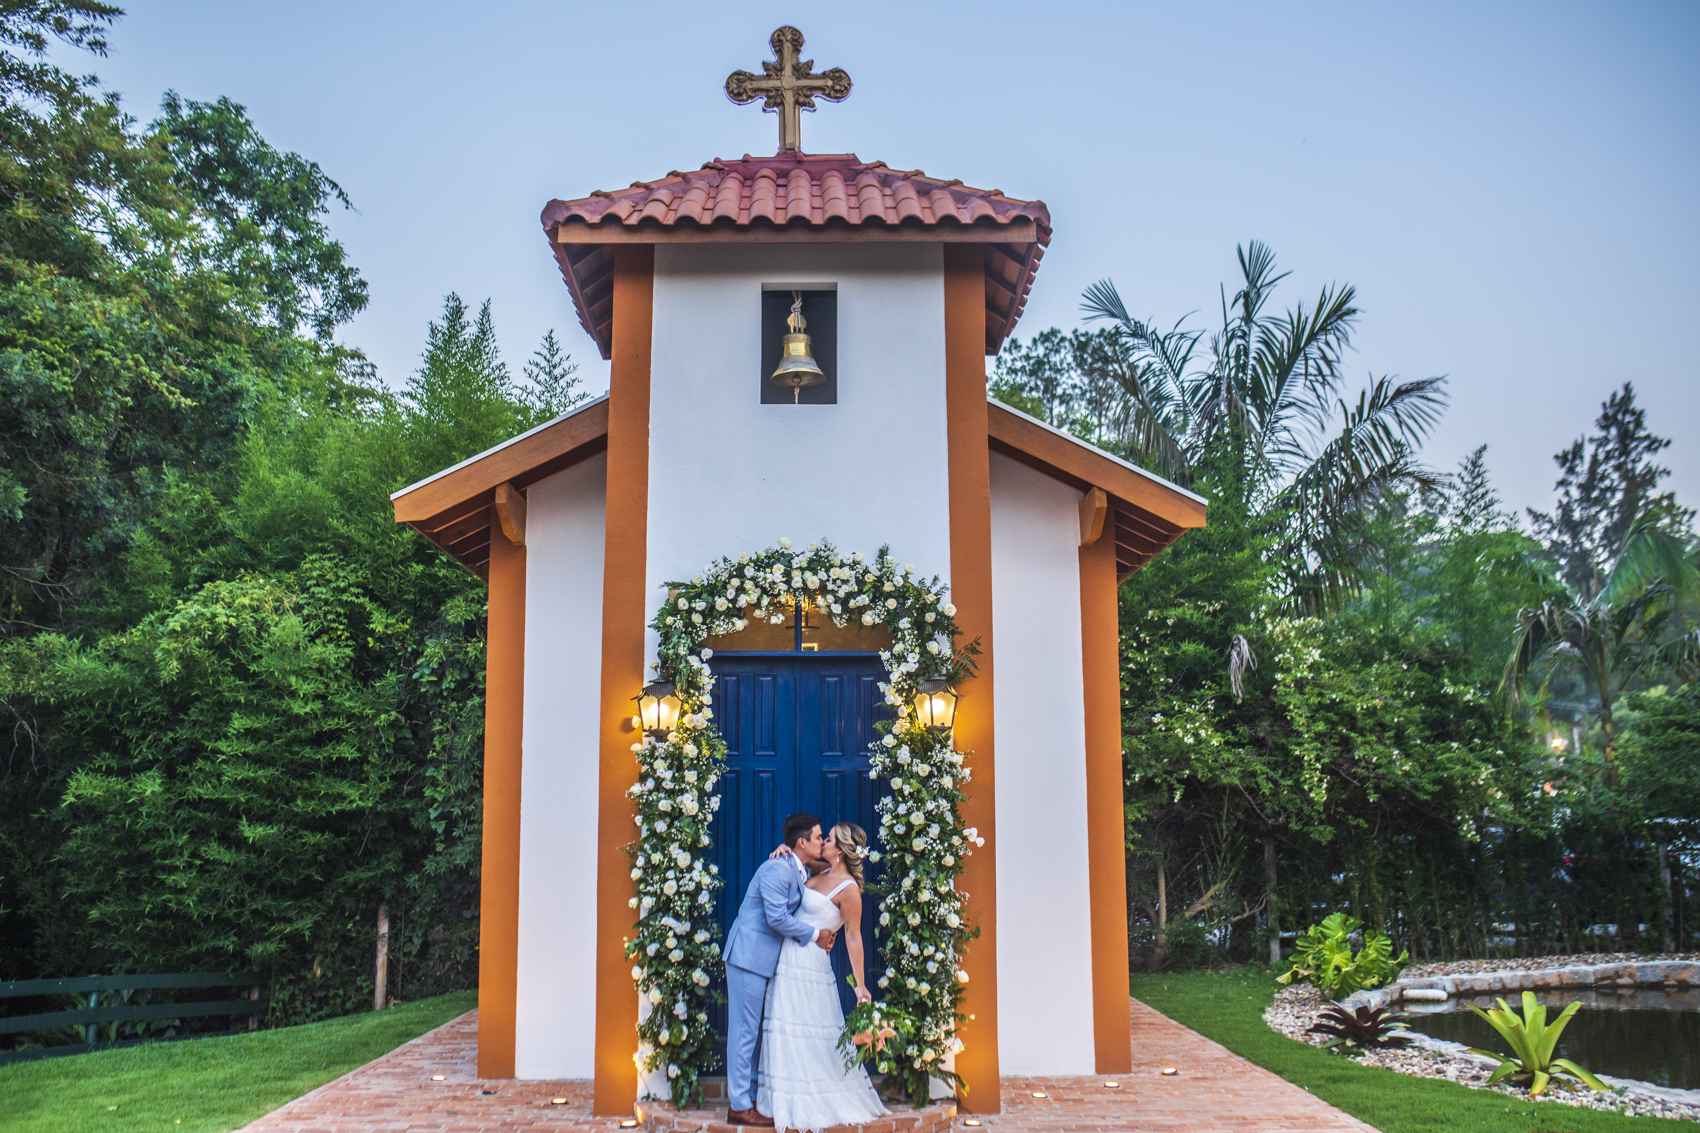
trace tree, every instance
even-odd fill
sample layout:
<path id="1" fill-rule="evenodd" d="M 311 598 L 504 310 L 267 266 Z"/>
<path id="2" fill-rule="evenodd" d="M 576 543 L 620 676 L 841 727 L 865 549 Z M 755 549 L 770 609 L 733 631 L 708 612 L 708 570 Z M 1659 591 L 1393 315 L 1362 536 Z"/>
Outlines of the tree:
<path id="1" fill-rule="evenodd" d="M 1616 788 L 1619 778 L 1614 710 L 1616 700 L 1636 682 L 1674 671 L 1685 676 L 1700 671 L 1700 630 L 1686 630 L 1681 621 L 1682 605 L 1700 592 L 1700 573 L 1692 562 L 1691 537 L 1682 527 L 1690 514 L 1676 508 L 1669 496 L 1654 500 L 1628 527 L 1619 547 L 1600 548 L 1614 567 L 1602 581 L 1591 571 L 1581 576 L 1587 588 L 1599 587 L 1592 595 L 1563 584 L 1553 589 L 1542 602 L 1519 611 L 1512 653 L 1507 661 L 1501 687 L 1513 705 L 1526 701 L 1530 676 L 1538 676 L 1538 692 L 1544 696 L 1555 674 L 1579 669 L 1593 690 L 1608 785 Z"/>
<path id="2" fill-rule="evenodd" d="M 1658 484 L 1670 471 L 1653 463 L 1653 457 L 1671 445 L 1670 440 L 1652 435 L 1646 426 L 1645 411 L 1637 406 L 1631 382 L 1604 401 L 1593 438 L 1580 438 L 1553 458 L 1562 472 L 1555 488 L 1561 495 L 1553 515 L 1528 509 L 1535 535 L 1546 543 L 1568 587 L 1582 599 L 1592 599 L 1602 592 L 1636 519 L 1650 509 L 1669 509 L 1671 522 L 1681 527 L 1693 518 L 1693 512 L 1675 507 L 1672 493 L 1655 494 Z"/>
<path id="3" fill-rule="evenodd" d="M 293 334 L 303 324 L 322 342 L 367 305 L 368 287 L 320 219 L 334 202 L 353 209 L 346 192 L 314 163 L 296 154 L 279 152 L 264 140 L 246 116 L 245 108 L 223 97 L 210 104 L 185 100 L 168 90 L 152 129 L 160 134 L 174 167 L 173 181 L 195 201 L 213 236 L 206 253 L 219 269 L 263 298 L 265 312 L 281 328 Z"/>
<path id="4" fill-rule="evenodd" d="M 1284 565 L 1285 600 L 1296 608 L 1316 610 L 1338 605 L 1363 576 L 1356 542 L 1364 515 L 1382 494 L 1400 485 L 1434 485 L 1435 479 L 1416 461 L 1415 450 L 1446 404 L 1440 377 L 1408 382 L 1377 378 L 1350 403 L 1343 396 L 1342 358 L 1358 315 L 1355 292 L 1350 285 L 1328 285 L 1309 309 L 1304 303 L 1279 315 L 1266 310 L 1285 273 L 1276 273 L 1273 253 L 1255 240 L 1237 251 L 1241 280 L 1231 300 L 1223 293 L 1221 326 L 1196 364 L 1202 333 L 1176 324 L 1166 332 L 1131 316 L 1110 280 L 1089 287 L 1082 302 L 1088 318 L 1111 321 L 1109 341 L 1091 342 L 1095 397 L 1104 404 L 1091 417 L 1107 445 L 1154 472 L 1186 482 L 1207 453 L 1226 453 L 1249 488 L 1248 500 L 1261 516 L 1279 517 L 1281 536 L 1275 554 Z"/>
<path id="5" fill-rule="evenodd" d="M 545 420 L 561 415 L 590 398 L 589 392 L 580 388 L 581 380 L 577 375 L 578 365 L 561 350 L 554 331 L 550 329 L 546 333 L 539 347 L 524 365 L 523 373 L 528 385 L 520 389 L 519 396 L 536 417 Z"/>
<path id="6" fill-rule="evenodd" d="M 467 307 L 456 293 L 445 297 L 442 319 L 430 322 L 420 368 L 411 375 L 402 396 L 408 412 L 409 447 L 419 461 L 420 476 L 454 464 L 526 429 L 531 417 L 517 400 L 515 386 L 497 345 L 489 299 L 482 304 L 475 319 L 469 318 Z"/>

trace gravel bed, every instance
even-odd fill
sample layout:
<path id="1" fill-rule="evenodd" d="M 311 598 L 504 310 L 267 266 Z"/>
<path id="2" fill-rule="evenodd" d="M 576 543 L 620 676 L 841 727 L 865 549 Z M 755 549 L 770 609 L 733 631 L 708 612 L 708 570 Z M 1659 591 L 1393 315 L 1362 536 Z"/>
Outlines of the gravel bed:
<path id="1" fill-rule="evenodd" d="M 1654 961 L 1675 961 L 1700 962 L 1700 953 L 1594 953 L 1559 956 L 1528 957 L 1455 961 L 1436 963 L 1412 964 L 1402 971 L 1401 976 L 1420 978 L 1501 971 L 1532 971 L 1575 966 Z"/>
<path id="2" fill-rule="evenodd" d="M 1477 1089 L 1490 1089 L 1527 1101 L 1546 1102 L 1633 1114 L 1700 1121 L 1700 1106 L 1662 1095 L 1673 1093 L 1652 1085 L 1609 1079 L 1610 1090 L 1601 1093 L 1563 1079 L 1554 1079 L 1545 1095 L 1531 1099 L 1525 1090 L 1502 1083 L 1490 1087 L 1486 1083 L 1497 1063 L 1468 1053 L 1460 1044 L 1441 1042 L 1413 1032 L 1416 1045 L 1397 1050 L 1367 1052 L 1355 1059 L 1365 1065 L 1377 1066 L 1403 1074 L 1448 1080 Z M 1272 1029 L 1292 1039 L 1320 1047 L 1328 1041 L 1326 1036 L 1305 1033 L 1329 1003 L 1319 990 L 1306 984 L 1279 990 L 1263 1018 Z M 1527 970 L 1578 963 L 1624 962 L 1639 958 L 1628 953 L 1582 957 L 1549 957 L 1530 961 Z M 1459 963 L 1489 965 L 1469 968 L 1452 965 L 1430 965 L 1426 976 L 1508 969 L 1505 962 L 1464 961 Z"/>

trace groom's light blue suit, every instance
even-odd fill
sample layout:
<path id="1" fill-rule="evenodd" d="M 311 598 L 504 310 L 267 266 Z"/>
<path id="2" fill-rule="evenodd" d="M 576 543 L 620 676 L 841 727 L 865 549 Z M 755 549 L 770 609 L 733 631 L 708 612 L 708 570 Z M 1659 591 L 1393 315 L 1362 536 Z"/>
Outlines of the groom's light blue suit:
<path id="1" fill-rule="evenodd" d="M 774 974 L 784 938 L 790 938 L 808 946 L 819 933 L 795 916 L 803 898 L 803 878 L 795 857 L 785 856 L 765 861 L 755 873 L 727 937 L 725 956 L 728 997 L 727 1090 L 732 1111 L 752 1109 L 751 1089 L 754 1054 L 760 1031 L 767 984 Z"/>

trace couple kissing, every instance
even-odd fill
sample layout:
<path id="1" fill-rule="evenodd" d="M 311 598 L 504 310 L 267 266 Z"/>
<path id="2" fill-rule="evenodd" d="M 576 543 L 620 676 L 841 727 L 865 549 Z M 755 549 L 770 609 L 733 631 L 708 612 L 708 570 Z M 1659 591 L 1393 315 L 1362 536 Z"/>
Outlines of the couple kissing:
<path id="1" fill-rule="evenodd" d="M 727 1086 L 730 1124 L 807 1131 L 868 1122 L 888 1113 L 862 1066 L 847 1071 L 838 1043 L 843 1027 L 843 1017 L 829 954 L 840 931 L 844 934 L 858 1001 L 869 1000 L 861 935 L 862 863 L 867 850 L 866 832 L 852 823 L 840 823 L 823 835 L 819 818 L 799 813 L 784 820 L 782 846 L 755 872 L 726 941 L 725 958 L 728 996 Z M 759 1085 L 754 1061 L 760 1039 Z"/>

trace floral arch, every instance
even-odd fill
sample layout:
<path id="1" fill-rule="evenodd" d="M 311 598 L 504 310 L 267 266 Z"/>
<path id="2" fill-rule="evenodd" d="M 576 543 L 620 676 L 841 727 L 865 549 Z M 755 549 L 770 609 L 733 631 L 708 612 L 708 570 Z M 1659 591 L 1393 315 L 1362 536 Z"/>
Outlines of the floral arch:
<path id="1" fill-rule="evenodd" d="M 723 881 L 704 857 L 726 748 L 713 724 L 713 679 L 707 638 L 738 632 L 759 617 L 782 623 L 801 602 L 844 627 L 852 620 L 889 629 L 894 643 L 879 654 L 889 677 L 881 688 L 895 715 L 871 755 L 872 774 L 889 780 L 890 794 L 879 802 L 879 826 L 870 857 L 887 865 L 879 926 L 887 967 L 876 997 L 914 1021 L 913 1033 L 884 1046 L 877 1068 L 899 1079 L 910 1097 L 926 1098 L 933 1078 L 960 1083 L 944 1063 L 956 1052 L 965 945 L 978 933 L 966 921 L 957 880 L 969 852 L 984 841 L 960 817 L 969 753 L 955 751 L 950 736 L 923 727 L 913 707 L 922 681 L 941 678 L 955 685 L 973 673 L 976 646 L 956 647 L 955 611 L 939 578 L 922 579 L 882 548 L 872 557 L 843 554 L 825 539 L 799 550 L 782 538 L 772 548 L 719 560 L 688 581 L 668 582 L 669 597 L 650 625 L 660 636 L 656 676 L 674 685 L 680 704 L 677 724 L 663 739 L 647 735 L 634 746 L 638 779 L 627 795 L 635 803 L 638 838 L 629 846 L 638 920 L 627 946 L 634 981 L 650 1009 L 639 1025 L 638 1066 L 645 1073 L 665 1068 L 675 1105 L 695 1105 L 701 1098 L 700 1078 L 718 1055 L 709 1017 L 714 973 L 722 963 L 714 905 Z"/>

